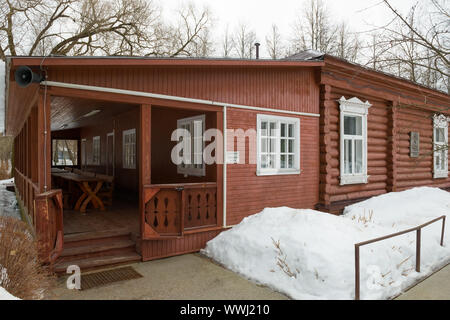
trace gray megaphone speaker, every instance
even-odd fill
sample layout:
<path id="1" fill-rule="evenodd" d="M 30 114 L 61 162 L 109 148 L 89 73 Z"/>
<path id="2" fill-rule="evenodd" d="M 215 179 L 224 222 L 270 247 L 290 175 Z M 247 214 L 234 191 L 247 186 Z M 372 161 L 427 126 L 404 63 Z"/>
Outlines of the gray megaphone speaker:
<path id="1" fill-rule="evenodd" d="M 28 86 L 32 83 L 38 83 L 42 81 L 43 80 L 43 76 L 39 74 L 34 73 L 29 67 L 25 66 L 21 66 L 16 70 L 15 75 L 15 80 L 19 86 L 24 88 Z"/>

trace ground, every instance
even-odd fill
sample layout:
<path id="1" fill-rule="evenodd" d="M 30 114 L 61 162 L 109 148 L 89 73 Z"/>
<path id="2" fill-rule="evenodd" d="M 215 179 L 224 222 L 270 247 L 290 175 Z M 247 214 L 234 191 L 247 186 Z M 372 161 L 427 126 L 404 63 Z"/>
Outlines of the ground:
<path id="1" fill-rule="evenodd" d="M 105 286 L 79 291 L 66 289 L 66 277 L 60 279 L 58 286 L 54 291 L 53 299 L 125 299 L 138 300 L 142 299 L 179 300 L 184 299 L 197 300 L 284 300 L 288 297 L 267 288 L 251 282 L 213 263 L 208 259 L 198 254 L 189 254 L 180 256 L 134 264 L 130 265 L 144 277 L 142 278 L 119 282 Z"/>

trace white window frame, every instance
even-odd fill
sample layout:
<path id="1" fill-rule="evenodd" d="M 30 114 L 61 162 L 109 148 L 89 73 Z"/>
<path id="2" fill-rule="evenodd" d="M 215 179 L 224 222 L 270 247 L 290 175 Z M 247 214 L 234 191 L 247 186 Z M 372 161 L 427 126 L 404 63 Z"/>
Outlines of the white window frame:
<path id="1" fill-rule="evenodd" d="M 124 130 L 122 133 L 122 165 L 123 169 L 136 169 L 136 129 L 134 128 L 132 129 Z M 134 135 L 134 141 L 132 141 L 128 143 L 126 143 L 126 137 L 130 135 Z M 131 152 L 131 155 L 128 153 Z"/>
<path id="2" fill-rule="evenodd" d="M 258 114 L 257 117 L 257 176 L 278 175 L 295 175 L 301 173 L 300 144 L 300 118 L 278 116 L 263 114 Z M 275 152 L 272 153 L 275 155 L 275 168 L 262 168 L 261 165 L 262 150 L 261 143 L 262 138 L 261 123 L 267 121 L 276 123 L 275 132 Z M 282 140 L 280 127 L 282 123 L 294 125 L 294 141 L 293 145 L 294 149 L 293 155 L 294 157 L 293 162 L 294 168 L 281 168 L 281 140 Z"/>
<path id="3" fill-rule="evenodd" d="M 100 165 L 101 161 L 100 156 L 101 158 L 101 140 L 100 136 L 95 136 L 93 137 L 92 152 L 93 155 L 92 160 L 92 164 L 95 165 Z M 96 150 L 95 149 L 95 144 L 98 140 L 98 150 Z M 96 151 L 99 153 L 96 156 Z"/>
<path id="4" fill-rule="evenodd" d="M 367 163 L 367 118 L 369 109 L 372 105 L 368 101 L 364 102 L 355 97 L 347 100 L 343 95 L 339 101 L 340 105 L 340 185 L 359 184 L 368 184 Z M 360 116 L 362 119 L 362 161 L 363 165 L 361 173 L 357 173 L 345 174 L 345 169 L 344 158 L 345 154 L 344 145 L 344 140 L 355 140 L 357 136 L 351 135 L 344 135 L 344 116 Z M 354 146 L 352 149 L 352 161 L 354 161 L 355 155 Z M 351 168 L 355 168 L 354 164 Z"/>
<path id="5" fill-rule="evenodd" d="M 433 159 L 433 176 L 435 179 L 440 178 L 448 178 L 448 124 L 450 119 L 441 114 L 439 115 L 435 114 L 433 121 Z M 444 129 L 444 141 L 437 141 L 436 129 Z M 443 170 L 440 166 L 443 159 L 442 158 L 443 153 L 445 158 L 444 161 L 444 167 Z M 439 168 L 437 161 L 436 163 L 436 158 L 439 158 Z M 442 153 L 442 150 L 444 150 L 447 152 Z"/>
<path id="6" fill-rule="evenodd" d="M 182 163 L 177 166 L 177 173 L 186 176 L 196 176 L 200 177 L 202 176 L 206 176 L 206 165 L 203 156 L 203 152 L 205 148 L 205 142 L 203 138 L 203 135 L 205 131 L 205 127 L 206 115 L 202 115 L 179 119 L 177 121 L 177 128 L 180 129 L 184 126 L 189 125 L 191 129 L 191 141 L 190 146 L 194 149 L 196 145 L 195 140 L 201 139 L 201 143 L 202 147 L 201 150 L 191 150 L 191 164 L 186 164 Z M 202 126 L 201 134 L 199 136 L 195 136 L 195 122 L 197 122 L 201 120 Z M 200 168 L 195 166 L 200 164 L 200 163 L 194 163 L 194 157 L 201 157 L 201 166 Z"/>

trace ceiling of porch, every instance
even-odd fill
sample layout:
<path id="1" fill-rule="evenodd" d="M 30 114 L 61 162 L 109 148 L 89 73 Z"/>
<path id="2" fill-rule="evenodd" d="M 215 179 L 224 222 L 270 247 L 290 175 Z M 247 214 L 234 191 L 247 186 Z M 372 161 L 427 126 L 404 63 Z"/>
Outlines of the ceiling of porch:
<path id="1" fill-rule="evenodd" d="M 130 110 L 137 106 L 132 104 L 128 104 L 85 99 L 53 96 L 51 103 L 51 129 L 52 131 L 76 128 L 93 125 L 101 125 L 104 120 Z"/>

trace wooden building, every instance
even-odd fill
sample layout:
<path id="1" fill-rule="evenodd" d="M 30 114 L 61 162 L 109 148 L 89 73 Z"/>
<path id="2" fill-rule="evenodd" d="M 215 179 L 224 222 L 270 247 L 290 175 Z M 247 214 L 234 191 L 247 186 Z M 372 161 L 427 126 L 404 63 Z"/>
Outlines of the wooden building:
<path id="1" fill-rule="evenodd" d="M 298 208 L 319 208 L 336 214 L 347 204 L 380 194 L 422 185 L 450 188 L 448 173 L 448 148 L 443 152 L 433 149 L 448 137 L 449 96 L 404 80 L 366 69 L 332 57 L 308 53 L 283 60 L 165 59 L 103 57 L 8 57 L 7 62 L 6 133 L 15 137 L 14 156 L 14 175 L 17 194 L 26 216 L 43 245 L 42 257 L 62 273 L 69 264 L 78 264 L 82 268 L 140 260 L 148 260 L 197 251 L 220 232 L 266 207 L 287 206 Z M 171 154 L 179 141 L 173 141 L 173 130 L 187 128 L 194 142 L 210 129 L 227 130 L 223 137 L 216 136 L 216 157 L 225 161 L 174 164 Z M 45 75 L 41 82 L 22 87 L 15 81 L 15 73 L 21 66 L 28 66 L 34 73 Z"/>

